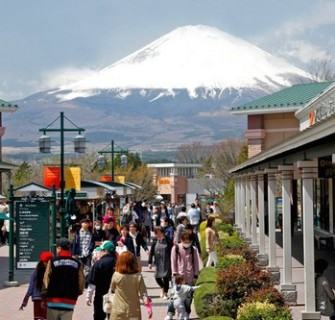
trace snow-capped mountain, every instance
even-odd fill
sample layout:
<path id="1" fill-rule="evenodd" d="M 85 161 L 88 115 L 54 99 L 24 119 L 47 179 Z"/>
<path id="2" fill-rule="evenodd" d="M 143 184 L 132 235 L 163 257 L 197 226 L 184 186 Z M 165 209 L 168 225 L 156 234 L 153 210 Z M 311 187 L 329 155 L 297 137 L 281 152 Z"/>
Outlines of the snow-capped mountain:
<path id="1" fill-rule="evenodd" d="M 193 141 L 213 142 L 232 136 L 241 136 L 245 123 L 242 118 L 231 116 L 227 110 L 234 105 L 238 105 L 293 84 L 309 81 L 309 74 L 281 59 L 270 54 L 250 43 L 212 27 L 200 25 L 181 27 L 165 35 L 141 49 L 90 76 L 68 85 L 32 95 L 16 103 L 22 108 L 8 120 L 6 138 L 15 143 L 36 140 L 38 128 L 44 126 L 62 110 L 79 125 L 87 128 L 87 135 L 93 143 L 103 143 L 113 138 L 123 145 L 147 148 L 163 148 Z M 22 129 L 21 121 L 30 121 L 30 126 Z"/>
<path id="2" fill-rule="evenodd" d="M 121 60 L 99 71 L 94 75 L 67 86 L 63 86 L 59 89 L 68 93 L 59 93 L 59 97 L 63 100 L 69 100 L 79 97 L 86 97 L 98 94 L 101 90 L 116 89 L 123 92 L 120 97 L 126 97 L 131 89 L 153 89 L 164 90 L 161 94 L 173 94 L 174 89 L 186 89 L 191 97 L 197 97 L 196 89 L 203 88 L 214 98 L 215 93 L 228 88 L 258 88 L 269 91 L 273 91 L 283 86 L 288 86 L 294 83 L 294 78 L 298 77 L 309 78 L 308 74 L 302 70 L 291 65 L 282 59 L 275 57 L 254 45 L 248 42 L 230 35 L 216 28 L 201 25 L 180 27 Z"/>

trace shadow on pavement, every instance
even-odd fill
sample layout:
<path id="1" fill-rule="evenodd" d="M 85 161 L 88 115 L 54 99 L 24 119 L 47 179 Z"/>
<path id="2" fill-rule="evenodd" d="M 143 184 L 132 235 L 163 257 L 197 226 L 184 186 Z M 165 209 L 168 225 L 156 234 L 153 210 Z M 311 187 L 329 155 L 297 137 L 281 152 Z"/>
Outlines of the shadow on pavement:
<path id="1" fill-rule="evenodd" d="M 4 287 L 4 282 L 9 279 L 8 278 L 8 258 L 6 257 L 0 256 L 0 290 L 2 289 L 6 289 L 6 287 Z M 15 268 L 14 273 L 14 280 L 19 282 L 20 285 L 28 283 L 29 281 L 30 276 L 33 271 L 34 270 L 16 270 Z"/>

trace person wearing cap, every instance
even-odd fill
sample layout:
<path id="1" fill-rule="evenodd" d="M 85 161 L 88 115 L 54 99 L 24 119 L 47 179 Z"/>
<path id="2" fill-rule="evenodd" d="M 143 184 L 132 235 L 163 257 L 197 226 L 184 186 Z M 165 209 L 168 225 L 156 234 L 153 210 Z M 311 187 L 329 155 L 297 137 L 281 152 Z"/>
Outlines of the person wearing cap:
<path id="1" fill-rule="evenodd" d="M 100 248 L 100 259 L 93 265 L 88 278 L 88 288 L 86 297 L 86 301 L 87 305 L 91 305 L 93 292 L 95 289 L 94 303 L 94 320 L 105 320 L 106 315 L 103 311 L 103 296 L 108 292 L 112 277 L 115 269 L 116 261 L 115 246 L 112 241 L 104 241 L 99 248 Z"/>
<path id="2" fill-rule="evenodd" d="M 33 316 L 34 314 L 34 320 L 47 320 L 47 312 L 46 299 L 42 295 L 43 279 L 47 264 L 50 259 L 52 259 L 53 255 L 51 252 L 47 251 L 40 252 L 39 261 L 35 269 L 30 278 L 29 286 L 25 296 L 19 309 L 22 310 L 27 306 L 30 296 L 33 302 L 34 306 Z"/>
<path id="3" fill-rule="evenodd" d="M 45 295 L 47 298 L 47 320 L 71 320 L 78 296 L 82 294 L 85 286 L 85 281 L 83 267 L 80 261 L 72 257 L 71 252 L 71 243 L 67 238 L 62 238 L 57 241 L 56 248 L 57 256 L 50 260 L 47 265 L 43 280 Z"/>

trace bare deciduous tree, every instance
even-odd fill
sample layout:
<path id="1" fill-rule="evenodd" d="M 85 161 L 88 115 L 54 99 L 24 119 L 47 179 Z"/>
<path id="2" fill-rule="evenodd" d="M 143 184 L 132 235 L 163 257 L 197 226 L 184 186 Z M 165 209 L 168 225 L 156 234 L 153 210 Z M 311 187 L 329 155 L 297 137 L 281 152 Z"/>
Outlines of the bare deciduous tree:
<path id="1" fill-rule="evenodd" d="M 178 149 L 177 154 L 177 161 L 181 163 L 201 163 L 207 159 L 208 155 L 211 151 L 213 146 L 205 145 L 204 145 L 200 142 L 193 142 L 195 143 L 181 145 Z"/>
<path id="2" fill-rule="evenodd" d="M 312 60 L 309 67 L 309 71 L 312 76 L 312 80 L 315 81 L 330 81 L 335 80 L 335 66 L 334 59 L 332 58 L 325 58 L 327 59 L 319 60 Z"/>

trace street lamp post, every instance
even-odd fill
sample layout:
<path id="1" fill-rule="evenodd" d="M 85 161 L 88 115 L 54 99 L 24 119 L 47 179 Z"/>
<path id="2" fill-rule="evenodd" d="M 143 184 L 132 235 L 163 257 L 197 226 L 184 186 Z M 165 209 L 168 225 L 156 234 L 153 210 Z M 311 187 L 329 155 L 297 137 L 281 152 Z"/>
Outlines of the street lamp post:
<path id="1" fill-rule="evenodd" d="M 65 214 L 64 199 L 65 181 L 64 168 L 65 170 L 64 161 L 64 136 L 65 132 L 78 132 L 78 135 L 76 136 L 74 141 L 75 145 L 75 152 L 81 153 L 85 152 L 85 138 L 80 134 L 86 130 L 79 127 L 72 121 L 64 115 L 64 112 L 60 112 L 60 116 L 56 118 L 56 119 L 46 127 L 38 130 L 44 134 L 40 138 L 39 142 L 40 152 L 43 153 L 51 153 L 51 141 L 50 137 L 45 134 L 48 132 L 60 132 L 60 203 L 61 225 L 61 234 L 63 238 L 66 234 L 65 229 Z M 50 128 L 58 119 L 60 122 L 60 128 Z M 65 128 L 65 119 L 74 127 L 70 128 Z"/>
<path id="2" fill-rule="evenodd" d="M 101 151 L 98 151 L 99 157 L 97 161 L 98 161 L 98 166 L 101 168 L 106 166 L 106 161 L 104 157 L 104 154 L 111 154 L 111 173 L 112 181 L 115 182 L 115 160 L 114 158 L 115 154 L 121 154 L 121 162 L 125 163 L 127 161 L 127 157 L 126 154 L 128 154 L 128 150 L 124 149 L 115 149 L 115 147 L 114 140 L 111 140 L 111 143 Z"/>

